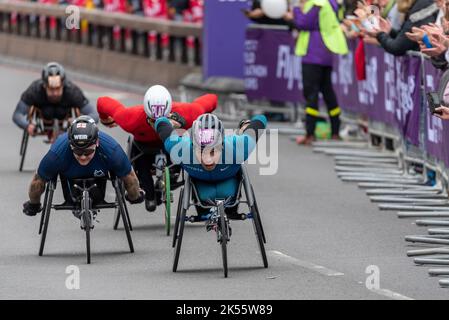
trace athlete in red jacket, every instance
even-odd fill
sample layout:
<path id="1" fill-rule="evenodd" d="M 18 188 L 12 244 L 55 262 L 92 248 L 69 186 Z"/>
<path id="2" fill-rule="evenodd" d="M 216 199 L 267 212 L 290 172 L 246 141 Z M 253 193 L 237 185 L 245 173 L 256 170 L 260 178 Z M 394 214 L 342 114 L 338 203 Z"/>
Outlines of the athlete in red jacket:
<path id="1" fill-rule="evenodd" d="M 155 200 L 154 183 L 151 172 L 152 166 L 155 161 L 155 156 L 163 150 L 162 142 L 153 127 L 154 122 L 161 116 L 165 116 L 172 120 L 174 127 L 182 128 L 186 130 L 190 128 L 195 120 L 201 115 L 205 113 L 210 113 L 214 111 L 217 105 L 218 97 L 214 94 L 206 94 L 196 99 L 191 103 L 172 102 L 170 93 L 163 86 L 154 86 L 147 90 L 144 100 L 144 105 L 138 105 L 130 107 L 126 107 L 117 100 L 107 97 L 100 97 L 97 101 L 97 110 L 99 114 L 101 123 L 109 127 L 119 126 L 125 131 L 133 135 L 134 139 L 131 152 L 131 159 L 143 152 L 144 154 L 140 156 L 134 161 L 133 165 L 139 179 L 142 188 L 146 193 L 146 197 L 145 206 L 148 211 L 154 211 L 156 208 L 156 204 L 160 204 L 160 194 Z"/>

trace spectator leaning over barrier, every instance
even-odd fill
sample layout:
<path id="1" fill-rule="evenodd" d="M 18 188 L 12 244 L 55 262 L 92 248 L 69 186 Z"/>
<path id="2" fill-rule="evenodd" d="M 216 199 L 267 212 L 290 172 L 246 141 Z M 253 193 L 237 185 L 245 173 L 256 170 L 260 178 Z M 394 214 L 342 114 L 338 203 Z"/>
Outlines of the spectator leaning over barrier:
<path id="1" fill-rule="evenodd" d="M 371 31 L 364 28 L 364 32 L 370 37 L 376 38 L 377 40 L 384 50 L 396 56 L 405 55 L 408 50 L 419 50 L 419 47 L 417 43 L 409 39 L 406 35 L 413 27 L 418 27 L 435 21 L 439 10 L 433 0 L 397 0 L 397 3 L 399 12 L 405 13 L 405 20 L 400 30 L 396 32 L 392 30 L 392 25 L 389 21 L 381 17 L 379 19 L 379 27 L 372 27 Z"/>
<path id="2" fill-rule="evenodd" d="M 336 13 L 338 6 L 336 0 L 301 0 L 298 6 L 293 7 L 293 12 L 288 12 L 285 16 L 285 20 L 294 20 L 295 25 L 299 32 L 295 53 L 302 58 L 302 72 L 304 97 L 306 101 L 306 136 L 297 138 L 297 144 L 310 145 L 314 138 L 314 133 L 317 119 L 319 119 L 319 110 L 318 106 L 319 98 L 319 93 L 321 92 L 327 107 L 330 118 L 332 135 L 332 139 L 339 139 L 340 119 L 339 117 L 341 112 L 332 84 L 331 78 L 333 58 L 333 54 L 348 54 L 348 47 L 344 35 L 337 18 Z"/>
<path id="3" fill-rule="evenodd" d="M 449 57 L 448 51 L 449 45 L 449 37 L 448 39 L 449 31 L 449 2 L 443 3 L 441 1 L 437 1 L 440 8 L 439 18 L 435 24 L 430 24 L 419 27 L 413 27 L 411 32 L 407 33 L 407 37 L 413 41 L 418 42 L 421 52 L 431 57 L 431 62 L 435 67 L 443 70 L 448 67 Z"/>

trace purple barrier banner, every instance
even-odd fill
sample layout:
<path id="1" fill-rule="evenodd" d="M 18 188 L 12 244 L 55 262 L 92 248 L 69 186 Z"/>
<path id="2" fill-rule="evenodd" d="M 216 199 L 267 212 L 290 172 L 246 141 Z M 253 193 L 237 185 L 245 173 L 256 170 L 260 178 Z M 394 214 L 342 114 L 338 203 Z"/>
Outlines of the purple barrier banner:
<path id="1" fill-rule="evenodd" d="M 426 116 L 425 119 L 425 146 L 427 153 L 439 160 L 443 161 L 449 167 L 449 147 L 444 141 L 443 137 L 449 135 L 449 124 L 446 122 L 432 115 L 428 110 L 427 102 L 426 100 L 425 105 L 426 110 L 424 110 Z M 424 63 L 424 72 L 425 92 L 434 92 L 438 90 L 438 85 L 442 72 L 434 67 L 431 62 L 426 60 Z"/>
<path id="2" fill-rule="evenodd" d="M 373 120 L 382 122 L 398 128 L 413 145 L 419 145 L 419 120 L 421 100 L 420 82 L 421 76 L 421 60 L 416 57 L 395 57 L 377 46 L 365 45 L 366 80 L 358 81 L 355 75 L 354 56 L 356 41 L 349 41 L 350 53 L 344 56 L 335 56 L 333 73 L 332 77 L 339 104 L 342 109 L 366 115 Z M 295 56 L 294 51 L 295 40 L 289 32 L 281 30 L 261 29 L 248 29 L 245 45 L 245 83 L 247 96 L 251 100 L 264 99 L 283 102 L 303 102 L 301 66 L 301 59 Z"/>
<path id="3" fill-rule="evenodd" d="M 301 58 L 294 54 L 294 48 L 295 40 L 288 31 L 280 30 L 254 29 L 248 28 L 246 35 L 244 58 L 245 64 L 245 84 L 247 97 L 251 100 L 266 99 L 271 101 L 292 102 L 303 102 L 302 85 Z"/>
<path id="4" fill-rule="evenodd" d="M 213 76 L 233 77 L 243 79 L 243 71 L 244 65 L 242 53 L 244 49 L 245 36 L 246 28 L 250 20 L 244 16 L 242 9 L 249 9 L 251 1 L 247 0 L 208 0 L 204 2 L 205 7 L 203 27 L 203 77 L 206 79 Z"/>

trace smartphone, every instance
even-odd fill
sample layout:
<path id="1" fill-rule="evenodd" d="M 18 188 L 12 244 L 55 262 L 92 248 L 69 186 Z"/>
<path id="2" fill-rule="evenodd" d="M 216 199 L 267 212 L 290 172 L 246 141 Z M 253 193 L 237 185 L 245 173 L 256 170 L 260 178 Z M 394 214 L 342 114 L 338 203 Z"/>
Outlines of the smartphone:
<path id="1" fill-rule="evenodd" d="M 429 109 L 432 114 L 440 114 L 441 116 L 442 112 L 440 111 L 436 111 L 435 109 L 441 106 L 441 102 L 439 97 L 437 93 L 435 92 L 430 92 L 426 94 Z"/>
<path id="2" fill-rule="evenodd" d="M 427 34 L 425 34 L 422 40 L 426 47 L 427 48 L 431 48 L 433 47 L 431 43 Z"/>

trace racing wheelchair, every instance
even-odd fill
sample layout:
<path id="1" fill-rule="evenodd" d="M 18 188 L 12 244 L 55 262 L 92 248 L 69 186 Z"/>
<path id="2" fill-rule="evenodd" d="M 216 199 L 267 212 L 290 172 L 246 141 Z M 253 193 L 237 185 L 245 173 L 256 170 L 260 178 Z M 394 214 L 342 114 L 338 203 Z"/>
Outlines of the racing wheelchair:
<path id="1" fill-rule="evenodd" d="M 204 203 L 199 200 L 198 192 L 195 186 L 195 181 L 185 173 L 185 182 L 180 192 L 174 229 L 172 246 L 175 250 L 173 266 L 173 272 L 177 271 L 185 224 L 187 222 L 194 223 L 209 220 L 215 220 L 216 222 L 213 229 L 216 231 L 217 241 L 221 246 L 224 277 L 228 277 L 227 244 L 230 240 L 231 236 L 230 220 L 226 214 L 225 208 L 236 208 L 240 204 L 246 204 L 250 212 L 239 214 L 239 220 L 252 220 L 254 230 L 257 240 L 262 258 L 263 266 L 267 269 L 268 263 L 265 249 L 266 239 L 262 224 L 258 207 L 253 188 L 250 182 L 246 167 L 243 163 L 239 176 L 239 184 L 236 199 L 215 199 L 215 203 Z M 211 210 L 210 215 L 197 215 L 187 216 L 187 212 L 192 205 Z M 242 186 L 245 194 L 245 200 L 242 200 Z"/>
<path id="2" fill-rule="evenodd" d="M 97 204 L 95 204 L 91 195 L 91 191 L 96 187 L 95 178 L 81 179 L 73 179 L 74 185 L 72 187 L 80 193 L 76 196 L 72 196 L 72 204 L 65 203 L 58 205 L 53 205 L 53 195 L 58 181 L 54 180 L 47 182 L 45 190 L 44 202 L 41 217 L 39 232 L 41 239 L 39 252 L 39 256 L 43 255 L 50 217 L 51 209 L 57 210 L 71 210 L 80 220 L 81 229 L 85 232 L 87 264 L 91 263 L 91 247 L 90 242 L 91 232 L 94 227 L 94 223 L 96 219 L 97 212 L 102 209 L 117 209 L 122 218 L 130 252 L 133 253 L 134 249 L 129 226 L 127 214 L 127 209 L 121 179 L 111 175 L 106 179 L 111 181 L 116 194 L 116 201 L 108 203 L 104 200 Z"/>
<path id="3" fill-rule="evenodd" d="M 172 191 L 176 189 L 179 186 L 184 184 L 184 181 L 178 182 L 179 176 L 183 176 L 179 171 L 178 173 L 174 164 L 170 164 L 167 155 L 161 150 L 155 157 L 155 162 L 152 166 L 152 173 L 155 177 L 154 186 L 156 197 L 160 194 L 161 204 L 164 204 L 164 219 L 166 235 L 170 237 L 171 221 L 171 203 L 173 202 Z M 131 135 L 128 139 L 127 148 L 127 154 L 132 164 L 146 153 L 140 145 L 134 141 Z M 117 215 L 115 220 L 114 229 L 116 229 L 120 219 L 120 215 Z M 138 151 L 133 154 L 132 153 L 133 147 Z"/>
<path id="4" fill-rule="evenodd" d="M 29 122 L 35 125 L 35 132 L 36 136 L 47 136 L 47 140 L 44 140 L 44 142 L 49 143 L 53 143 L 56 138 L 61 134 L 67 131 L 70 124 L 70 119 L 73 119 L 81 115 L 81 114 L 78 108 L 72 108 L 70 112 L 65 119 L 61 121 L 55 118 L 52 125 L 46 125 L 39 109 L 31 105 L 27 118 Z M 25 159 L 29 138 L 30 136 L 27 130 L 28 129 L 24 129 L 19 153 L 21 158 L 19 168 L 19 172 L 23 171 L 23 167 Z"/>

